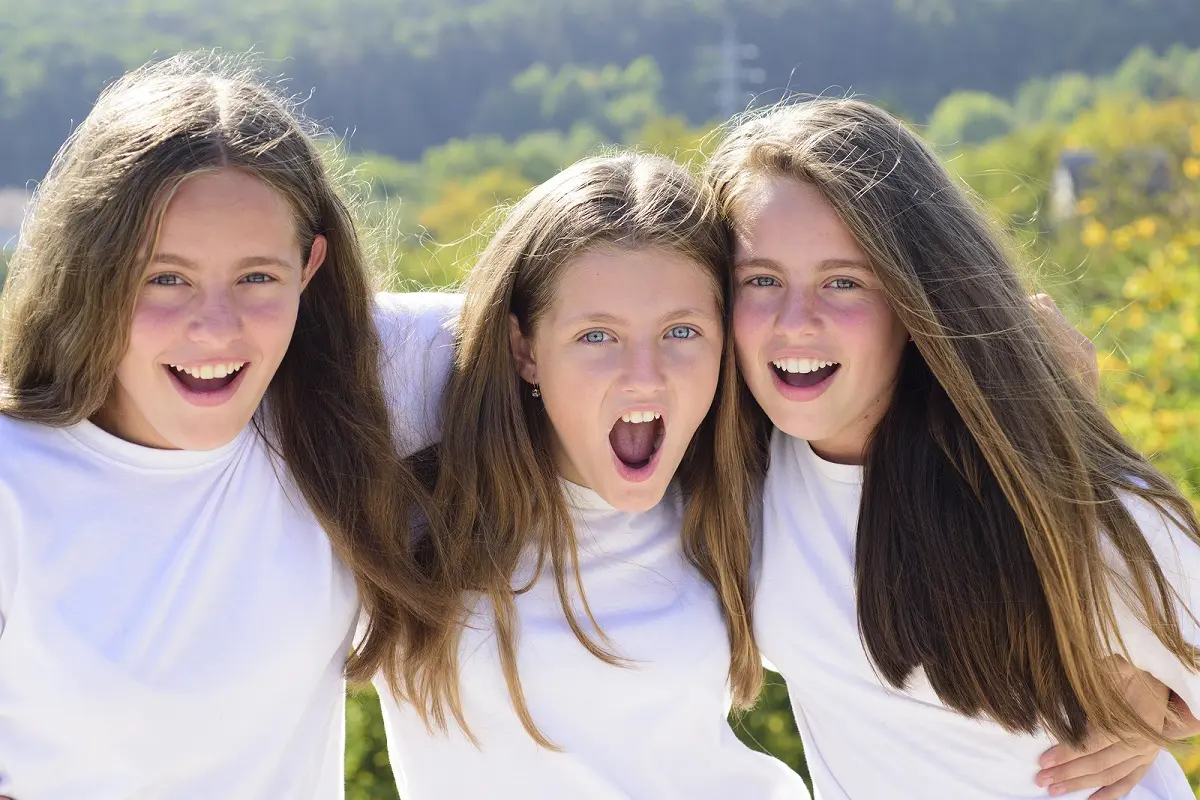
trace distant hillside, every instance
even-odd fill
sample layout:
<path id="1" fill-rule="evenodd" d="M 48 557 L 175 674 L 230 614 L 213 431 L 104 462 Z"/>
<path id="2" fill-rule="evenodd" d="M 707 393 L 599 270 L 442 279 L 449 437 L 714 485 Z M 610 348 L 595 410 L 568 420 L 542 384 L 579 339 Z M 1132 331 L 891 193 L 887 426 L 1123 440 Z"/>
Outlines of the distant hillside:
<path id="1" fill-rule="evenodd" d="M 3 42 L 0 59 L 0 186 L 40 177 L 55 150 L 107 80 L 154 55 L 196 46 L 218 46 L 237 51 L 253 46 L 277 61 L 271 69 L 291 77 L 294 91 L 313 95 L 307 109 L 335 129 L 353 131 L 352 147 L 412 160 L 429 147 L 453 138 L 492 132 L 510 140 L 529 130 L 568 126 L 580 97 L 600 90 L 585 77 L 610 64 L 624 69 L 644 55 L 650 57 L 639 79 L 654 84 L 663 109 L 699 124 L 716 116 L 723 20 L 735 22 L 737 41 L 757 47 L 757 57 L 745 65 L 762 71 L 762 82 L 747 85 L 775 98 L 781 89 L 864 92 L 912 116 L 924 117 L 945 94 L 969 88 L 1007 97 L 1027 79 L 1072 69 L 1091 74 L 1110 70 L 1139 43 L 1161 52 L 1173 43 L 1200 46 L 1200 2 L 1189 0 L 663 0 L 169 0 L 82 3 L 77 0 L 0 0 Z"/>

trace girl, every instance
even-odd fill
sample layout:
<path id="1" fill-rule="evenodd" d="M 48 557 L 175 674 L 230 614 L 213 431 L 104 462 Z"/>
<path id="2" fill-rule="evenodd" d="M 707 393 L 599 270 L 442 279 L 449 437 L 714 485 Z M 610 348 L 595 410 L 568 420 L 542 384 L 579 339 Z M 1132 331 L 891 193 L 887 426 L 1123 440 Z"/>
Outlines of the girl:
<path id="1" fill-rule="evenodd" d="M 916 136 L 884 112 L 859 101 L 818 101 L 773 111 L 735 126 L 711 161 L 710 179 L 736 230 L 734 334 L 745 385 L 765 414 L 756 426 L 764 451 L 770 438 L 763 504 L 763 545 L 755 611 L 762 652 L 787 678 L 817 793 L 821 798 L 1017 798 L 1044 795 L 1032 765 L 1053 738 L 1079 744 L 1089 723 L 1106 732 L 1161 737 L 1163 711 L 1153 727 L 1124 700 L 1112 664 L 1119 655 L 1161 680 L 1193 707 L 1200 698 L 1197 621 L 1189 609 L 1200 607 L 1200 536 L 1195 515 L 1179 491 L 1121 438 L 1092 396 L 1070 377 L 1023 300 L 1022 285 L 996 234 Z M 1139 797 L 1193 797 L 1179 768 L 1166 754 L 1113 790 Z"/>
<path id="2" fill-rule="evenodd" d="M 53 162 L 13 259 L 0 330 L 0 691 L 0 793 L 22 798 L 326 798 L 342 794 L 343 667 L 354 677 L 396 672 L 396 647 L 437 611 L 437 597 L 415 567 L 408 543 L 408 514 L 428 506 L 396 448 L 427 444 L 399 374 L 406 363 L 426 362 L 441 330 L 439 300 L 390 301 L 374 310 L 391 348 L 384 350 L 374 323 L 368 276 L 349 216 L 312 142 L 283 102 L 246 76 L 194 58 L 181 57 L 131 73 L 108 89 Z M 371 622 L 349 665 L 345 663 L 360 599 Z M 383 387 L 385 379 L 411 428 L 392 428 Z"/>
<path id="3" fill-rule="evenodd" d="M 518 202 L 470 274 L 446 398 L 443 443 L 433 452 L 437 503 L 448 515 L 446 539 L 430 539 L 428 555 L 443 581 L 459 590 L 465 609 L 403 663 L 415 709 L 382 692 L 390 754 L 404 798 L 807 798 L 802 780 L 779 762 L 742 746 L 725 722 L 731 699 L 743 707 L 755 699 L 762 675 L 748 608 L 749 488 L 733 358 L 724 322 L 727 237 L 702 186 L 685 169 L 654 156 L 620 155 L 578 162 Z"/>

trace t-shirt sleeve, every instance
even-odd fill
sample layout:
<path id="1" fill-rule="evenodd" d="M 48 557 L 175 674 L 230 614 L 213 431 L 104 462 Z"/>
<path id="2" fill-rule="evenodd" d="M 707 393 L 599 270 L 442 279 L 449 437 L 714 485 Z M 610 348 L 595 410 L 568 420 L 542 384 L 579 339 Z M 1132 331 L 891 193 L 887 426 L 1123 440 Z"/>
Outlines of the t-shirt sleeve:
<path id="1" fill-rule="evenodd" d="M 382 377 L 399 449 L 407 456 L 439 440 L 441 432 L 441 400 L 453 361 L 453 334 L 463 301 L 463 295 L 444 293 L 422 292 L 401 294 L 385 293 L 376 296 L 375 317 L 383 344 Z"/>
<path id="2" fill-rule="evenodd" d="M 1126 505 L 1143 532 L 1166 579 L 1175 592 L 1174 606 L 1183 639 L 1194 646 L 1200 646 L 1200 626 L 1195 618 L 1200 617 L 1200 546 L 1150 503 L 1136 498 L 1126 498 Z M 1120 632 L 1130 658 L 1137 667 L 1151 674 L 1185 700 L 1195 712 L 1200 713 L 1200 673 L 1191 671 L 1169 651 L 1133 610 L 1136 597 L 1128 592 L 1113 590 L 1113 603 Z M 1114 550 L 1110 550 L 1110 558 L 1119 559 Z M 1121 563 L 1117 568 L 1124 573 L 1125 569 Z"/>
<path id="3" fill-rule="evenodd" d="M 7 488 L 0 482 L 0 637 L 2 637 L 7 617 L 11 612 L 17 579 L 18 561 L 18 527 L 15 512 L 15 504 Z"/>

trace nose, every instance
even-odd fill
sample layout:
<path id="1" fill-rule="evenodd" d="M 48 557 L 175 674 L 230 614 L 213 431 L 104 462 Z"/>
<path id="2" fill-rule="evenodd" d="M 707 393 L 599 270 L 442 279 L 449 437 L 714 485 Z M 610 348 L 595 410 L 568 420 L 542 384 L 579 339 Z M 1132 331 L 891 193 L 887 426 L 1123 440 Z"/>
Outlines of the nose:
<path id="1" fill-rule="evenodd" d="M 813 293 L 803 287 L 789 287 L 782 300 L 782 305 L 776 318 L 776 325 L 778 332 L 785 334 L 802 335 L 816 331 L 820 324 L 820 317 L 818 309 L 819 298 Z"/>
<path id="2" fill-rule="evenodd" d="M 215 347 L 222 347 L 237 339 L 241 335 L 242 324 L 235 299 L 228 288 L 205 290 L 200 296 L 189 324 L 189 334 L 194 341 Z"/>
<path id="3" fill-rule="evenodd" d="M 663 355 L 657 341 L 639 341 L 631 344 L 626 350 L 623 389 L 626 393 L 641 397 L 654 395 L 665 389 L 666 381 L 663 365 Z"/>

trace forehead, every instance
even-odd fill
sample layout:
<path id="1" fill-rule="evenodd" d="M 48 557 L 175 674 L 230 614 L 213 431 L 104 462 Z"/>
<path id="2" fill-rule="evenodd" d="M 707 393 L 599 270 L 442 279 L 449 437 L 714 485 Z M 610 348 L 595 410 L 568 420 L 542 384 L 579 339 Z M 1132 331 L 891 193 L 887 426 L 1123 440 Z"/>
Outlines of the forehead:
<path id="1" fill-rule="evenodd" d="M 602 313 L 625 317 L 669 313 L 685 306 L 715 312 L 719 304 L 719 284 L 709 268 L 680 253 L 658 247 L 631 249 L 605 247 L 587 251 L 569 261 L 560 272 L 553 301 L 548 314 L 560 319 L 592 313 Z"/>
<path id="2" fill-rule="evenodd" d="M 215 252 L 243 250 L 274 250 L 298 248 L 295 217 L 289 204 L 281 194 L 258 178 L 239 170 L 222 169 L 189 176 L 181 181 L 167 199 L 157 237 L 158 249 L 210 250 Z"/>
<path id="3" fill-rule="evenodd" d="M 830 258 L 865 260 L 865 256 L 851 233 L 819 190 L 811 184 L 781 176 L 756 176 L 748 182 L 735 208 L 733 222 L 737 260 L 770 259 L 786 263 L 800 253 L 811 253 L 823 259 Z"/>

